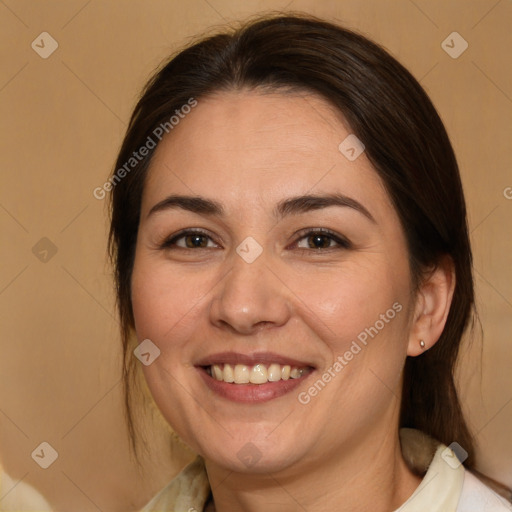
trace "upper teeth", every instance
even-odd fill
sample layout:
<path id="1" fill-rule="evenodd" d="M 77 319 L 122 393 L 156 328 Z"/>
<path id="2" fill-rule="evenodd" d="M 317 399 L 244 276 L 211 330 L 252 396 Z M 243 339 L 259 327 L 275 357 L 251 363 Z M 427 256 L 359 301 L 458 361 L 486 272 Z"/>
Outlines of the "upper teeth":
<path id="1" fill-rule="evenodd" d="M 273 363 L 269 365 L 259 364 L 252 366 L 240 364 L 235 365 L 225 364 L 215 364 L 207 368 L 208 373 L 217 380 L 229 383 L 242 384 L 261 384 L 283 380 L 300 378 L 307 369 Z"/>

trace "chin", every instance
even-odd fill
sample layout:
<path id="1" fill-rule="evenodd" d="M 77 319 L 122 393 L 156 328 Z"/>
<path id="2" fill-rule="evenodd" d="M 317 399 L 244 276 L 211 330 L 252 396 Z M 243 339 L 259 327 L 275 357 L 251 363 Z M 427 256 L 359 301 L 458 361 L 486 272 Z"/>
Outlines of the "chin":
<path id="1" fill-rule="evenodd" d="M 223 453 L 213 452 L 209 448 L 208 453 L 203 456 L 207 462 L 218 466 L 228 471 L 247 474 L 259 474 L 278 473 L 284 471 L 290 467 L 295 465 L 296 460 L 300 457 L 295 448 L 291 447 L 287 450 L 283 450 L 278 453 L 274 450 L 263 448 L 259 448 L 250 441 L 249 441 L 238 450 L 234 450 L 230 449 L 229 453 Z"/>

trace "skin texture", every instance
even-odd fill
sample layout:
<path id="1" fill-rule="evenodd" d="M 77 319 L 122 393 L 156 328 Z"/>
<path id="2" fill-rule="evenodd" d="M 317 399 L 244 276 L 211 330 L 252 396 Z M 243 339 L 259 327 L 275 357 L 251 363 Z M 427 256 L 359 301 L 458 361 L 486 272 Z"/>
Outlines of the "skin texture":
<path id="1" fill-rule="evenodd" d="M 160 348 L 161 356 L 143 370 L 150 390 L 164 417 L 184 441 L 205 458 L 217 511 L 327 510 L 392 511 L 405 501 L 419 483 L 402 460 L 398 437 L 401 373 L 407 355 L 421 355 L 419 340 L 424 339 L 427 349 L 437 341 L 446 320 L 454 284 L 450 264 L 440 265 L 417 290 L 413 289 L 404 232 L 383 184 L 364 153 L 351 162 L 337 148 L 351 132 L 343 118 L 321 98 L 308 94 L 233 90 L 199 100 L 197 107 L 158 145 L 145 186 L 132 281 L 132 297 L 138 340 L 148 338 Z M 303 361 L 316 368 L 294 391 L 264 403 L 238 404 L 217 395 L 206 386 L 195 365 L 203 357 L 226 350 L 246 354 L 269 351 Z M 308 390 L 365 329 L 373 325 L 397 302 L 402 308 L 307 405 L 299 402 L 297 394 Z M 361 203 L 374 220 L 351 207 L 331 206 L 301 213 L 275 216 L 276 204 L 292 196 L 342 194 Z M 149 213 L 152 207 L 170 195 L 200 196 L 218 202 L 224 209 L 223 216 L 200 214 L 175 208 Z M 205 247 L 185 249 L 183 238 L 164 249 L 162 243 L 184 228 L 200 228 L 206 232 Z M 330 230 L 349 241 L 348 248 L 323 237 L 324 248 L 309 248 L 308 228 Z M 247 236 L 255 239 L 264 250 L 254 262 L 248 264 L 235 250 Z M 237 455 L 245 446 L 258 461 L 249 466 Z"/>

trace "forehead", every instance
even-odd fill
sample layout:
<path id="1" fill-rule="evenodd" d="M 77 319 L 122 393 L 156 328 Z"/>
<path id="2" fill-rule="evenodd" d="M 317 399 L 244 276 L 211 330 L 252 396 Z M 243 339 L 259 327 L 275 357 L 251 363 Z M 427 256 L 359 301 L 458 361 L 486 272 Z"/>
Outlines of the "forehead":
<path id="1" fill-rule="evenodd" d="M 344 193 L 372 203 L 385 202 L 389 207 L 389 201 L 381 180 L 364 153 L 354 160 L 350 160 L 338 147 L 353 133 L 340 112 L 320 97 L 310 93 L 243 91 L 232 91 L 219 93 L 199 100 L 197 106 L 179 122 L 158 146 L 151 164 L 144 194 L 143 209 L 147 208 L 170 192 L 213 196 L 219 201 L 237 206 L 255 204 L 271 207 L 285 196 L 309 193 Z"/>

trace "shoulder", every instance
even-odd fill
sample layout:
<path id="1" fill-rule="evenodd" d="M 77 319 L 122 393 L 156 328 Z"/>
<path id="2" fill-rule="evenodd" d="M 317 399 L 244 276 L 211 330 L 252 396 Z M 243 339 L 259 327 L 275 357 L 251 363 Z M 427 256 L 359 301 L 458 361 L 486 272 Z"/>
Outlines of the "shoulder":
<path id="1" fill-rule="evenodd" d="M 512 504 L 508 502 L 488 487 L 469 471 L 465 470 L 464 481 L 458 506 L 456 512 L 503 512 L 512 511 Z"/>
<path id="2" fill-rule="evenodd" d="M 35 512 L 51 512 L 50 506 L 41 494 L 28 484 L 21 480 L 10 477 L 3 469 L 0 464 L 0 512 L 5 512 L 25 510 L 29 510 Z"/>
<path id="3" fill-rule="evenodd" d="M 410 498 L 398 510 L 402 512 L 422 512 L 428 508 L 429 512 L 512 512 L 512 504 L 497 494 L 488 486 L 463 466 L 454 452 L 449 448 L 417 430 L 403 429 L 400 432 L 403 456 L 409 466 L 415 473 L 424 475 L 422 482 Z"/>
<path id="4" fill-rule="evenodd" d="M 205 468 L 203 459 L 199 456 L 187 466 L 163 489 L 144 507 L 139 512 L 188 511 L 201 511 L 205 510 L 206 503 L 210 493 L 210 488 Z"/>

